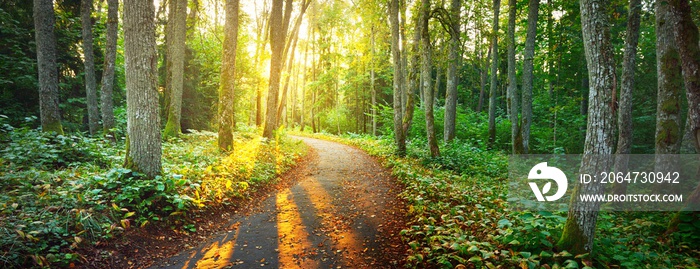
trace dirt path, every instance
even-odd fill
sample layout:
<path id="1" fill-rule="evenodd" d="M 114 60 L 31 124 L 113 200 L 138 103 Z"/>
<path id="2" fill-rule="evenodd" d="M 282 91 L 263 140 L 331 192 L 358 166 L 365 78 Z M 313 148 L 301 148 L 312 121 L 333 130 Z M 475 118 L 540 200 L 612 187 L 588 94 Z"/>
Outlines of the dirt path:
<path id="1" fill-rule="evenodd" d="M 360 150 L 338 143 L 309 138 L 297 137 L 314 149 L 315 155 L 308 165 L 300 167 L 302 173 L 292 173 L 303 176 L 296 185 L 279 191 L 265 200 L 247 216 L 234 216 L 230 231 L 215 236 L 198 246 L 162 261 L 154 263 L 154 268 L 245 268 L 262 267 L 285 268 L 390 268 L 399 267 L 405 251 L 398 232 L 404 227 L 405 204 L 397 197 L 399 190 L 395 181 L 377 162 Z"/>

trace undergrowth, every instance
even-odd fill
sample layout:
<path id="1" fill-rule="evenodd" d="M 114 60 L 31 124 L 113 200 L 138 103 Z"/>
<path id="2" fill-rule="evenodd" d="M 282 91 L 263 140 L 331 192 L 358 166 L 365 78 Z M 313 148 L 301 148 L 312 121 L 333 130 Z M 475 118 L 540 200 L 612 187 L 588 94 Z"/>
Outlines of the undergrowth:
<path id="1" fill-rule="evenodd" d="M 700 224 L 685 223 L 686 230 L 677 232 L 669 236 L 663 236 L 669 220 L 676 212 L 600 212 L 593 254 L 574 255 L 555 246 L 566 220 L 566 212 L 542 212 L 512 211 L 506 202 L 507 188 L 507 156 L 499 151 L 482 150 L 477 141 L 456 141 L 448 145 L 441 144 L 442 157 L 432 158 L 426 150 L 424 141 L 409 141 L 407 158 L 400 158 L 395 155 L 393 142 L 390 138 L 348 134 L 340 137 L 326 134 L 305 134 L 304 135 L 340 142 L 356 146 L 381 159 L 384 165 L 392 169 L 392 173 L 404 186 L 402 197 L 408 202 L 410 223 L 401 233 L 405 243 L 410 247 L 406 259 L 408 267 L 417 268 L 577 268 L 697 268 L 700 264 L 699 237 L 692 233 Z"/>
<path id="2" fill-rule="evenodd" d="M 86 245 L 113 238 L 125 230 L 147 225 L 162 225 L 186 232 L 196 231 L 197 226 L 189 220 L 188 214 L 195 210 L 234 202 L 233 198 L 247 198 L 256 190 L 275 181 L 278 175 L 288 169 L 306 150 L 305 144 L 287 139 L 282 135 L 275 141 L 264 141 L 255 128 L 239 131 L 235 136 L 234 151 L 227 154 L 219 153 L 216 146 L 216 135 L 209 132 L 193 132 L 163 143 L 163 175 L 149 178 L 122 167 L 124 152 L 123 143 L 114 144 L 100 139 L 79 136 L 57 136 L 26 128 L 13 128 L 4 124 L 0 130 L 0 216 L 0 268 L 47 267 L 71 267 L 84 261 L 77 250 Z"/>

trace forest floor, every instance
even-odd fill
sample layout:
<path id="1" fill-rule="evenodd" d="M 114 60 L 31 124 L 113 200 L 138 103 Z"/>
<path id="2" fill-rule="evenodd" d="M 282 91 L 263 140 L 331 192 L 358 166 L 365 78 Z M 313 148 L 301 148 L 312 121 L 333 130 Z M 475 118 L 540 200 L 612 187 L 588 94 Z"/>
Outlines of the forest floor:
<path id="1" fill-rule="evenodd" d="M 407 248 L 401 241 L 400 230 L 406 226 L 406 204 L 398 195 L 402 191 L 390 172 L 361 150 L 334 142 L 296 136 L 311 147 L 311 153 L 300 163 L 282 176 L 280 183 L 261 191 L 243 207 L 213 209 L 197 218 L 198 232 L 190 234 L 179 234 L 169 230 L 150 227 L 134 230 L 122 239 L 102 249 L 111 253 L 108 259 L 95 259 L 93 265 L 110 268 L 199 268 L 263 267 L 284 268 L 334 268 L 401 267 Z M 92 255 L 100 256 L 98 251 Z"/>

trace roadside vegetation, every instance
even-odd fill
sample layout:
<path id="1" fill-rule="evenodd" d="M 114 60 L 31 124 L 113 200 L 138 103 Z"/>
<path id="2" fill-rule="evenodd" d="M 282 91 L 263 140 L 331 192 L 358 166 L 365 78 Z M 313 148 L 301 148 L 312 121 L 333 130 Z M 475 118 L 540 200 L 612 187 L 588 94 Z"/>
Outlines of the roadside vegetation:
<path id="1" fill-rule="evenodd" d="M 215 133 L 194 131 L 163 142 L 163 174 L 152 179 L 122 167 L 125 143 L 114 143 L 98 138 L 89 138 L 77 133 L 57 135 L 25 127 L 13 127 L 0 120 L 0 253 L 0 267 L 70 267 L 85 260 L 78 253 L 79 248 L 100 241 L 108 241 L 119 236 L 125 230 L 152 225 L 187 233 L 196 231 L 198 225 L 191 220 L 191 215 L 211 207 L 244 201 L 258 189 L 276 182 L 277 176 L 291 167 L 307 150 L 303 143 L 281 136 L 275 141 L 263 141 L 257 128 L 242 128 L 236 133 L 235 150 L 227 154 L 218 153 Z"/>
<path id="2" fill-rule="evenodd" d="M 408 202 L 410 223 L 402 232 L 402 239 L 410 247 L 406 263 L 413 268 L 435 267 L 442 268 L 663 268 L 698 268 L 700 264 L 700 252 L 696 247 L 700 242 L 700 223 L 692 222 L 693 217 L 687 217 L 677 233 L 665 234 L 669 220 L 676 212 L 600 212 L 595 243 L 595 255 L 585 254 L 577 255 L 555 248 L 566 220 L 567 212 L 547 212 L 511 211 L 507 201 L 507 180 L 508 158 L 504 150 L 485 150 L 479 146 L 480 140 L 456 140 L 447 144 L 441 144 L 442 156 L 434 159 L 419 137 L 408 141 L 407 157 L 396 157 L 393 136 L 374 136 L 348 133 L 343 135 L 298 133 L 302 135 L 340 142 L 358 147 L 379 159 L 405 187 L 402 197 Z"/>

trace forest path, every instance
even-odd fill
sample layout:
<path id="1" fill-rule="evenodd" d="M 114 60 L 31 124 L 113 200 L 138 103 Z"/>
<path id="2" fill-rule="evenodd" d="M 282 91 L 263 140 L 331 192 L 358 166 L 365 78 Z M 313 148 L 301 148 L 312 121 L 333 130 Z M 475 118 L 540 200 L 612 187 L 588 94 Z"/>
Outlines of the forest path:
<path id="1" fill-rule="evenodd" d="M 231 230 L 222 234 L 215 235 L 201 245 L 154 264 L 153 268 L 245 268 L 262 267 L 285 268 L 388 268 L 399 267 L 405 251 L 398 232 L 404 227 L 405 205 L 397 196 L 400 191 L 390 173 L 365 153 L 355 148 L 337 143 L 305 137 L 294 137 L 311 146 L 310 163 L 293 169 L 305 169 L 291 174 L 302 176 L 296 184 L 271 195 L 246 216 L 233 216 Z"/>

